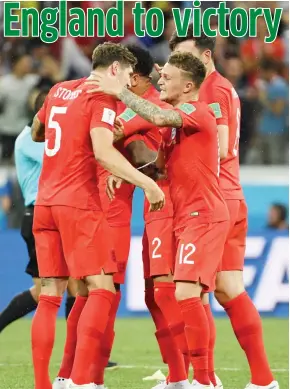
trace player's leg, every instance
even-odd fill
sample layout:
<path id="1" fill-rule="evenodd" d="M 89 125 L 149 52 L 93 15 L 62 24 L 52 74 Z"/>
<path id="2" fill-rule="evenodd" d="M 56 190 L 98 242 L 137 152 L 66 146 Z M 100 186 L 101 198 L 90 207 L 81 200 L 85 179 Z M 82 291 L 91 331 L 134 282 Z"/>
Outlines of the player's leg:
<path id="1" fill-rule="evenodd" d="M 74 280 L 73 287 L 77 286 L 77 290 L 73 289 L 76 294 L 75 302 L 67 319 L 67 329 L 66 340 L 64 349 L 64 353 L 60 369 L 58 374 L 53 384 L 53 389 L 66 389 L 66 385 L 67 381 L 70 377 L 73 365 L 75 355 L 75 351 L 77 342 L 77 330 L 79 319 L 87 300 L 88 294 L 88 290 L 84 281 L 80 280 Z"/>
<path id="2" fill-rule="evenodd" d="M 34 286 L 27 290 L 15 296 L 0 314 L 0 333 L 11 323 L 23 317 L 36 309 L 38 301 L 39 290 L 36 286 L 36 283 L 40 284 L 35 248 L 35 243 L 32 230 L 33 220 L 33 207 L 28 207 L 25 211 L 22 221 L 21 228 L 21 234 L 26 244 L 29 257 L 29 262 L 26 268 L 26 273 L 32 277 L 34 281 Z"/>
<path id="3" fill-rule="evenodd" d="M 165 218 L 152 221 L 146 224 L 143 240 L 143 262 L 146 262 L 146 255 L 150 262 L 150 275 L 153 280 L 153 285 L 148 289 L 149 283 L 147 280 L 147 291 L 146 298 L 151 297 L 147 304 L 151 309 L 151 314 L 156 326 L 156 336 L 163 359 L 168 364 L 169 376 L 167 379 L 170 383 L 181 383 L 187 379 L 188 375 L 188 362 L 187 353 L 183 354 L 177 345 L 172 334 L 175 328 L 180 328 L 181 312 L 175 297 L 175 285 L 173 281 L 173 273 L 175 253 L 175 242 L 173 230 L 173 222 L 172 218 Z M 150 289 L 153 294 L 152 288 L 154 285 L 154 296 L 147 293 Z"/>
<path id="4" fill-rule="evenodd" d="M 187 227 L 178 235 L 178 249 L 176 259 L 174 278 L 176 282 L 176 297 L 179 303 L 185 325 L 185 333 L 191 362 L 194 369 L 194 387 L 201 388 L 211 385 L 208 373 L 208 353 L 210 334 L 207 316 L 201 300 L 202 291 L 208 289 L 212 284 L 221 258 L 228 229 L 228 222 L 220 222 L 222 223 L 204 224 L 202 225 L 194 224 Z"/>
<path id="5" fill-rule="evenodd" d="M 202 301 L 205 312 L 207 317 L 209 328 L 209 335 L 208 358 L 208 372 L 210 380 L 213 385 L 216 389 L 222 389 L 223 387 L 221 380 L 216 376 L 215 371 L 214 357 L 214 353 L 216 338 L 216 328 L 214 319 L 209 299 L 209 293 L 203 293 L 202 296 Z"/>
<path id="6" fill-rule="evenodd" d="M 258 385 L 268 385 L 274 380 L 269 364 L 264 346 L 262 324 L 260 316 L 256 308 L 245 290 L 243 279 L 243 272 L 247 226 L 247 212 L 246 205 L 244 202 L 228 201 L 231 217 L 237 221 L 231 229 L 225 245 L 222 261 L 222 271 L 218 272 L 217 277 L 215 297 L 224 308 L 230 319 L 235 334 L 239 342 L 247 357 L 251 372 L 251 383 Z"/>
<path id="7" fill-rule="evenodd" d="M 37 309 L 32 322 L 31 335 L 32 333 L 32 350 L 35 381 L 35 389 L 51 389 L 51 384 L 49 376 L 49 363 L 54 343 L 55 333 L 55 328 L 57 313 L 60 306 L 63 294 L 67 286 L 68 270 L 64 258 L 62 248 L 61 238 L 54 221 L 50 207 L 45 207 L 39 206 L 35 208 L 34 224 L 33 229 L 35 238 L 37 257 L 41 282 L 41 292 Z"/>
<path id="8" fill-rule="evenodd" d="M 78 292 L 78 281 L 71 278 L 69 278 L 67 290 L 67 296 L 65 306 L 65 316 L 67 320 L 68 318 L 68 317 L 74 304 L 76 296 Z"/>
<path id="9" fill-rule="evenodd" d="M 70 378 L 73 380 L 72 387 L 78 387 L 82 385 L 87 385 L 91 383 L 91 371 L 87 368 L 100 358 L 101 341 L 108 323 L 110 313 L 112 304 L 115 297 L 115 289 L 113 279 L 113 275 L 116 271 L 117 267 L 112 254 L 111 244 L 109 241 L 109 228 L 102 212 L 74 209 L 66 210 L 67 207 L 58 207 L 58 219 L 60 226 L 66 259 L 69 267 L 71 276 L 76 279 L 84 279 L 89 292 L 87 300 L 79 318 L 77 332 L 77 341 L 74 362 Z"/>
<path id="10" fill-rule="evenodd" d="M 96 360 L 92 368 L 92 372 L 93 382 L 103 386 L 104 383 L 104 368 L 117 368 L 117 363 L 109 361 L 113 346 L 115 337 L 115 322 L 121 299 L 121 285 L 125 283 L 126 270 L 129 256 L 131 236 L 130 222 L 120 225 L 115 224 L 115 221 L 126 220 L 130 221 L 131 213 L 131 207 L 127 204 L 122 204 L 118 207 L 114 207 L 110 208 L 109 217 L 107 214 L 107 218 L 110 228 L 110 235 L 112 239 L 115 254 L 118 268 L 118 272 L 114 274 L 114 279 L 116 294 L 111 309 L 108 324 L 102 340 L 100 359 Z"/>
<path id="11" fill-rule="evenodd" d="M 115 289 L 112 274 L 105 274 L 102 270 L 102 274 L 85 277 L 85 281 L 89 291 L 88 299 L 80 315 L 77 332 L 77 340 L 75 356 L 72 371 L 70 377 L 73 383 L 72 387 L 79 387 L 90 384 L 93 378 L 92 373 L 88 366 L 92 366 L 96 360 L 100 360 L 102 341 L 104 335 L 109 321 L 111 309 L 115 298 Z"/>
<path id="12" fill-rule="evenodd" d="M 153 280 L 150 273 L 150 257 L 149 242 L 147 234 L 147 230 L 145 227 L 142 240 L 142 252 L 143 270 L 145 285 L 145 303 L 155 325 L 156 330 L 155 335 L 164 364 L 168 364 L 168 350 L 170 346 L 172 339 L 166 320 L 163 315 L 161 310 L 157 304 L 155 300 L 154 291 L 154 285 Z M 167 385 L 165 381 L 164 386 Z"/>

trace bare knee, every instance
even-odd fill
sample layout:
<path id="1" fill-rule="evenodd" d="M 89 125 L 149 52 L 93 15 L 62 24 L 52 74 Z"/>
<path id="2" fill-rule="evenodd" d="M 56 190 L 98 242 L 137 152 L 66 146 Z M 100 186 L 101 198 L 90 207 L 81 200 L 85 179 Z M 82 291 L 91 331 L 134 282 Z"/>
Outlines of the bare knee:
<path id="1" fill-rule="evenodd" d="M 172 274 L 168 274 L 168 275 L 157 276 L 153 278 L 153 280 L 154 284 L 159 282 L 166 283 L 173 283 L 173 276 Z"/>
<path id="2" fill-rule="evenodd" d="M 185 300 L 190 298 L 199 297 L 201 296 L 202 288 L 202 286 L 197 282 L 178 282 L 176 283 L 176 287 L 175 296 L 177 301 L 180 301 Z"/>
<path id="3" fill-rule="evenodd" d="M 215 296 L 218 302 L 222 305 L 235 298 L 245 291 L 244 283 L 243 278 L 243 271 L 224 271 L 218 273 L 216 280 L 216 285 Z"/>
<path id="4" fill-rule="evenodd" d="M 83 281 L 82 280 L 78 280 L 71 278 L 69 278 L 68 282 L 67 291 L 68 295 L 74 297 L 76 297 L 77 292 L 79 295 L 79 290 L 81 288 L 83 287 L 78 284 L 80 284 L 85 285 Z"/>
<path id="5" fill-rule="evenodd" d="M 66 278 L 54 278 L 50 277 L 52 278 L 41 278 L 41 294 L 47 295 L 50 296 L 62 297 L 67 287 L 67 283 L 68 279 Z"/>
<path id="6" fill-rule="evenodd" d="M 110 291 L 114 293 L 116 292 L 114 283 L 113 279 L 113 275 L 109 275 L 102 272 L 102 274 L 98 275 L 89 276 L 85 277 L 85 284 L 89 292 L 93 291 L 91 290 L 101 289 Z"/>
<path id="7" fill-rule="evenodd" d="M 74 280 L 76 284 L 76 294 L 82 297 L 87 297 L 88 295 L 88 289 L 84 280 Z"/>

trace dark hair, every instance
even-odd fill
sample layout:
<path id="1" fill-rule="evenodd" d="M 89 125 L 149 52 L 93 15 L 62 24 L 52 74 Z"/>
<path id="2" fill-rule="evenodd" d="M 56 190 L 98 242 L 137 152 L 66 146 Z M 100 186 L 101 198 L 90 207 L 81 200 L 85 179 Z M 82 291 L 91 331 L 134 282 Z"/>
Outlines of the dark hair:
<path id="1" fill-rule="evenodd" d="M 118 61 L 123 65 L 131 66 L 135 66 L 137 61 L 133 54 L 124 46 L 120 44 L 111 43 L 110 41 L 105 43 L 101 44 L 96 47 L 93 52 L 92 59 L 92 66 L 93 70 L 99 67 L 105 67 L 111 65 L 114 61 Z"/>
<path id="2" fill-rule="evenodd" d="M 272 203 L 272 207 L 277 209 L 278 213 L 279 211 L 281 221 L 286 221 L 287 217 L 287 212 L 288 214 L 287 210 L 286 206 L 285 206 L 282 204 L 278 203 L 274 203 L 273 205 Z"/>
<path id="3" fill-rule="evenodd" d="M 212 38 L 207 36 L 202 31 L 200 37 L 195 37 L 193 31 L 193 24 L 190 24 L 187 33 L 185 37 L 179 37 L 178 38 L 177 33 L 176 29 L 173 33 L 169 42 L 170 49 L 173 51 L 175 49 L 176 45 L 180 43 L 185 41 L 190 40 L 194 41 L 196 46 L 200 51 L 209 50 L 213 53 L 215 48 L 216 38 Z"/>
<path id="4" fill-rule="evenodd" d="M 151 55 L 148 50 L 144 49 L 139 46 L 135 45 L 127 45 L 128 50 L 133 54 L 137 61 L 137 63 L 134 68 L 135 72 L 142 76 L 149 77 L 153 69 L 154 65 L 154 61 Z"/>
<path id="5" fill-rule="evenodd" d="M 48 93 L 47 91 L 41 91 L 37 96 L 35 100 L 34 106 L 34 110 L 35 114 L 39 111 L 43 104 L 45 100 Z"/>
<path id="6" fill-rule="evenodd" d="M 23 53 L 15 54 L 14 53 L 11 57 L 11 66 L 14 67 L 18 64 L 19 60 L 20 62 L 22 58 L 26 57 L 30 57 L 30 55 L 28 53 L 24 52 Z"/>
<path id="7" fill-rule="evenodd" d="M 263 58 L 260 63 L 260 68 L 265 71 L 272 71 L 270 70 L 277 72 L 279 71 L 279 67 L 278 63 L 274 60 L 269 58 Z"/>
<path id="8" fill-rule="evenodd" d="M 206 76 L 206 69 L 204 65 L 198 58 L 194 56 L 190 53 L 182 52 L 175 52 L 170 55 L 168 62 L 169 64 L 178 68 L 182 70 L 185 74 L 187 78 L 194 82 L 196 87 L 199 89 Z"/>

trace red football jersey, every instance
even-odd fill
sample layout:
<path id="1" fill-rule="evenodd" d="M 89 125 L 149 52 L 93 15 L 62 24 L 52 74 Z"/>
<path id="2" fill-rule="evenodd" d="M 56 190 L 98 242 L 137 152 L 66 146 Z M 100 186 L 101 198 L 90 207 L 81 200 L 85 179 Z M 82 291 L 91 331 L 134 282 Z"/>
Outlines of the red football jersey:
<path id="1" fill-rule="evenodd" d="M 217 125 L 227 125 L 229 128 L 229 147 L 228 156 L 221 161 L 220 178 L 220 186 L 225 199 L 242 199 L 244 198 L 240 182 L 239 161 L 239 151 L 240 123 L 241 111 L 239 98 L 233 86 L 229 81 L 216 71 L 215 71 L 209 75 L 202 84 L 199 93 L 199 100 L 209 104 L 215 113 Z"/>
<path id="2" fill-rule="evenodd" d="M 39 182 L 39 190 L 36 204 L 49 206 L 56 205 L 65 205 L 83 209 L 100 209 L 100 204 L 98 190 L 98 181 L 96 175 L 96 169 L 97 163 L 93 151 L 90 130 L 97 127 L 104 127 L 112 132 L 116 112 L 117 104 L 115 99 L 102 93 L 92 94 L 85 93 L 89 87 L 84 84 L 85 79 L 63 82 L 54 86 L 49 93 L 43 106 L 37 115 L 41 123 L 45 123 L 45 150 L 42 170 Z"/>
<path id="3" fill-rule="evenodd" d="M 159 148 L 161 141 L 160 129 L 153 124 L 147 121 L 138 115 L 131 109 L 128 108 L 119 116 L 124 125 L 124 132 L 126 136 L 123 144 L 124 148 L 134 141 L 140 140 L 144 142 L 149 149 L 157 152 Z M 170 198 L 169 189 L 169 182 L 166 180 L 161 180 L 157 182 L 164 193 L 166 198 L 165 205 L 159 212 L 149 212 L 150 205 L 146 197 L 144 203 L 144 220 L 147 222 L 173 216 L 173 206 Z M 144 93 L 145 94 L 141 97 L 163 108 L 171 108 L 171 106 L 160 100 L 160 93 L 152 86 Z"/>
<path id="4" fill-rule="evenodd" d="M 163 137 L 162 148 L 165 154 L 165 158 L 170 186 L 171 199 L 173 203 L 174 211 L 174 228 L 178 229 L 192 222 L 197 222 L 201 224 L 206 223 L 218 222 L 228 220 L 228 212 L 219 185 L 218 174 L 219 176 L 219 156 L 218 135 L 215 118 L 213 113 L 206 103 L 196 101 L 182 104 L 175 109 L 182 117 L 183 123 L 182 128 L 178 129 L 173 128 L 161 130 Z"/>

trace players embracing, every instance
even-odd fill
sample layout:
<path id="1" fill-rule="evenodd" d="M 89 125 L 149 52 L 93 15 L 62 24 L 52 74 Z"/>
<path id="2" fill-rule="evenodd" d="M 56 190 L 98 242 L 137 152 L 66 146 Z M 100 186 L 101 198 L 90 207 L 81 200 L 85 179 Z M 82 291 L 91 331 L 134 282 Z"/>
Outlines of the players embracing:
<path id="1" fill-rule="evenodd" d="M 173 105 L 174 109 L 163 109 L 134 95 L 129 91 L 121 86 L 116 77 L 96 75 L 95 79 L 100 90 L 117 97 L 135 112 L 158 127 L 172 127 L 162 131 L 163 142 L 159 153 L 158 166 L 164 160 L 170 184 L 170 192 L 174 207 L 174 228 L 178 246 L 175 264 L 174 279 L 176 283 L 176 296 L 185 326 L 186 343 L 181 329 L 172 334 L 180 350 L 185 353 L 186 346 L 195 372 L 193 386 L 197 388 L 209 388 L 211 384 L 218 386 L 214 376 L 209 377 L 208 370 L 210 363 L 213 368 L 213 353 L 215 338 L 215 329 L 211 313 L 205 313 L 201 300 L 205 293 L 214 290 L 216 297 L 229 316 L 236 336 L 247 357 L 251 371 L 251 382 L 246 388 L 275 389 L 279 387 L 270 370 L 263 343 L 261 320 L 257 311 L 246 292 L 243 283 L 243 270 L 246 234 L 247 230 L 247 210 L 239 180 L 239 164 L 238 155 L 240 120 L 240 104 L 238 96 L 231 84 L 216 71 L 213 63 L 214 40 L 205 36 L 193 38 L 191 25 L 185 38 L 178 38 L 175 33 L 171 40 L 171 47 L 174 51 L 162 71 L 159 83 L 161 90 L 161 98 Z M 162 303 L 156 299 L 170 327 L 176 329 L 176 316 L 162 308 Z M 180 387 L 188 387 L 185 380 Z M 174 305 L 174 295 L 170 304 Z M 212 110 L 207 109 L 207 105 L 211 106 Z M 211 114 L 215 113 L 216 121 Z"/>

